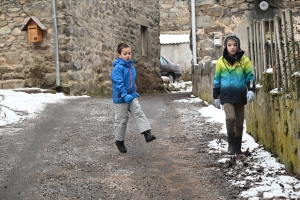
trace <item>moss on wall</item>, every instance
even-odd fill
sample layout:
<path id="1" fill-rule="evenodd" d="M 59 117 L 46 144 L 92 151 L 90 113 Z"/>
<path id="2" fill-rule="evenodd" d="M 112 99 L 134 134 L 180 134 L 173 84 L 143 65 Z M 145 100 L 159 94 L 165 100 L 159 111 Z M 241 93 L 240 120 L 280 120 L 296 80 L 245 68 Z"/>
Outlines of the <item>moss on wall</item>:
<path id="1" fill-rule="evenodd" d="M 299 144 L 298 135 L 299 133 L 298 128 L 300 120 L 297 116 L 299 116 L 299 100 L 290 99 L 288 95 L 284 94 L 271 95 L 263 90 L 258 90 L 256 93 L 256 101 L 254 101 L 252 106 L 246 106 L 246 124 L 247 132 L 250 134 L 261 144 L 269 151 L 275 155 L 278 159 L 281 162 L 285 165 L 288 172 L 293 173 L 300 174 L 300 162 L 298 148 Z M 265 99 L 264 103 L 259 102 L 259 99 Z"/>

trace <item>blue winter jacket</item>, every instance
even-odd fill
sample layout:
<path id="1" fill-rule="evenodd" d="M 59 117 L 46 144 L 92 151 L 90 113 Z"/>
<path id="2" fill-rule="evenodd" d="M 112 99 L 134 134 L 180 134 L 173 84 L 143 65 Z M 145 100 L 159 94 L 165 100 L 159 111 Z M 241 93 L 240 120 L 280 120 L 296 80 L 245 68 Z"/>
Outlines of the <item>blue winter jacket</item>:
<path id="1" fill-rule="evenodd" d="M 252 66 L 251 62 L 248 57 L 244 56 L 238 61 L 236 61 L 232 67 L 229 63 L 223 56 L 217 60 L 216 65 L 216 70 L 214 78 L 214 82 L 213 95 L 214 99 L 220 98 L 221 104 L 227 103 L 234 104 L 234 103 L 241 104 L 247 104 L 247 91 L 251 90 L 251 91 L 255 92 L 255 78 L 252 72 Z M 250 85 L 250 80 L 252 80 L 254 84 Z"/>
<path id="2" fill-rule="evenodd" d="M 113 102 L 116 103 L 126 103 L 124 99 L 124 97 L 128 94 L 130 94 L 135 98 L 139 97 L 139 95 L 136 91 L 136 86 L 135 82 L 136 78 L 136 70 L 134 66 L 134 61 L 132 60 L 126 61 L 120 58 L 117 58 L 113 63 L 113 69 L 111 73 L 112 85 L 112 92 Z"/>

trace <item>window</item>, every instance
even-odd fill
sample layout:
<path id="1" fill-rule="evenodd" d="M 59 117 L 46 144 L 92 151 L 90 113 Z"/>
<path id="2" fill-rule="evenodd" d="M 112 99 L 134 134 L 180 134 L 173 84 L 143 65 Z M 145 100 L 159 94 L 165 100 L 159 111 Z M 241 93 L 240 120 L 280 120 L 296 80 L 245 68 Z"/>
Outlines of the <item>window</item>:
<path id="1" fill-rule="evenodd" d="M 160 57 L 160 63 L 163 64 L 168 64 L 168 63 L 164 58 Z"/>
<path id="2" fill-rule="evenodd" d="M 141 45 L 142 55 L 147 56 L 148 54 L 148 28 L 145 26 L 141 25 Z"/>

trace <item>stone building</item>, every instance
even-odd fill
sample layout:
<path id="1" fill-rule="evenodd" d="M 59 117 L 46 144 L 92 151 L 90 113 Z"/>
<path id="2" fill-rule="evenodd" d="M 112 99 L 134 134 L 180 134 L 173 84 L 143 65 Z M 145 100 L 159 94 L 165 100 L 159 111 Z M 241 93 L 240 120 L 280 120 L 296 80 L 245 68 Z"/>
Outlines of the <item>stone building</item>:
<path id="1" fill-rule="evenodd" d="M 159 37 L 159 0 L 150 1 L 144 0 L 135 1 L 127 0 L 112 1 L 100 0 L 85 0 L 81 1 L 65 0 L 56 0 L 56 10 L 58 34 L 58 44 L 60 87 L 63 91 L 74 95 L 83 94 L 103 94 L 110 93 L 111 89 L 110 73 L 112 69 L 112 62 L 117 56 L 116 51 L 117 43 L 126 42 L 131 45 L 138 75 L 137 79 L 138 91 L 142 93 L 161 89 L 159 56 L 160 52 Z M 10 0 L 0 2 L 0 89 L 27 87 L 56 88 L 56 70 L 52 5 L 51 1 L 41 0 Z M 42 32 L 43 42 L 28 42 L 28 31 L 21 31 L 32 17 L 36 19 L 46 28 Z"/>
<path id="2" fill-rule="evenodd" d="M 222 55 L 223 47 L 223 40 L 226 34 L 233 32 L 239 36 L 241 40 L 242 49 L 248 53 L 248 41 L 247 28 L 253 20 L 258 20 L 274 18 L 275 14 L 279 14 L 282 9 L 292 8 L 294 13 L 295 26 L 298 26 L 299 16 L 297 8 L 299 8 L 300 0 L 293 1 L 287 0 L 272 0 L 274 1 L 267 0 L 269 7 L 267 10 L 262 10 L 258 7 L 262 0 L 195 0 L 195 11 L 196 31 L 197 39 L 196 43 L 197 55 L 197 61 L 203 61 L 209 59 L 217 59 Z M 191 28 L 191 0 L 160 0 L 161 16 L 161 21 L 160 28 L 162 33 L 179 32 L 184 32 L 182 33 L 190 32 Z M 216 37 L 221 39 L 221 45 L 215 43 L 215 39 Z"/>
<path id="3" fill-rule="evenodd" d="M 160 30 L 162 34 L 170 33 L 175 32 L 181 32 L 181 33 L 185 32 L 189 33 L 190 31 L 190 16 L 191 16 L 189 8 L 190 4 L 190 0 L 160 0 Z"/>
<path id="4" fill-rule="evenodd" d="M 160 35 L 161 47 L 161 51 L 162 55 L 168 57 L 171 61 L 180 65 L 182 73 L 181 80 L 191 80 L 191 60 L 192 55 L 190 45 L 190 41 L 189 37 L 190 33 L 190 20 L 189 1 L 185 0 L 160 0 L 160 29 L 161 37 Z M 188 40 L 187 42 L 185 38 L 187 36 Z"/>
<path id="5" fill-rule="evenodd" d="M 247 27 L 254 21 L 273 19 L 275 15 L 280 13 L 281 10 L 289 8 L 295 8 L 300 2 L 292 1 L 284 1 L 278 0 L 272 1 L 268 1 L 268 10 L 262 10 L 259 6 L 261 2 L 260 0 L 218 0 L 206 0 L 202 1 L 196 1 L 196 13 L 197 35 L 200 39 L 197 43 L 197 54 L 200 59 L 204 58 L 206 56 L 216 59 L 222 55 L 223 45 L 219 46 L 214 43 L 215 35 L 224 39 L 225 35 L 232 32 L 237 34 L 241 40 L 241 46 L 248 54 L 248 38 Z M 295 9 L 296 14 L 299 12 Z"/>

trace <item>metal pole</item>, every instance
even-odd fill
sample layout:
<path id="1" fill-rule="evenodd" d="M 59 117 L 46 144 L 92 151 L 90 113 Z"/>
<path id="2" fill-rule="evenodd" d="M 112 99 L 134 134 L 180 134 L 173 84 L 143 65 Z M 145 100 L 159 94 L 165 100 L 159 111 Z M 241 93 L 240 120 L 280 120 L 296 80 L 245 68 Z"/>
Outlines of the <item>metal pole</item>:
<path id="1" fill-rule="evenodd" d="M 56 10 L 56 0 L 52 0 L 52 12 L 53 26 L 54 42 L 55 59 L 56 79 L 56 84 L 57 88 L 60 88 L 60 73 L 59 62 L 58 45 L 58 35 L 57 31 Z"/>
<path id="2" fill-rule="evenodd" d="M 194 65 L 197 65 L 196 47 L 196 28 L 195 13 L 195 0 L 192 0 L 191 3 L 191 10 L 192 26 L 192 43 L 193 55 L 193 59 Z"/>

